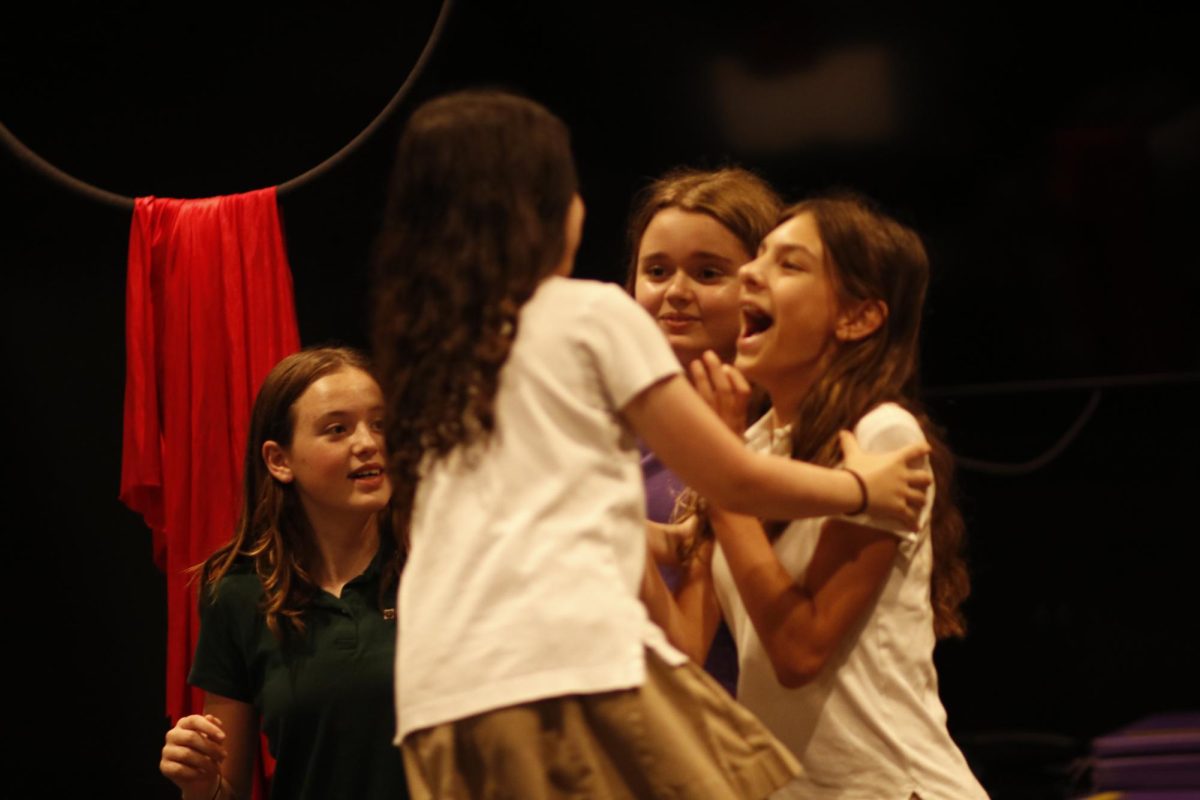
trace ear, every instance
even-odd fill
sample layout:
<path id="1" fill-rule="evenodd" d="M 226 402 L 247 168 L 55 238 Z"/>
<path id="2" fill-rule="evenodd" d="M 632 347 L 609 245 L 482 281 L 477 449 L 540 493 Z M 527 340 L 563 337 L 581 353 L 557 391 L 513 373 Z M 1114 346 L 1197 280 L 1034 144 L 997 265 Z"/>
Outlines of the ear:
<path id="1" fill-rule="evenodd" d="M 287 454 L 284 449 L 273 440 L 268 440 L 262 446 L 262 457 L 268 471 L 275 480 L 285 484 L 293 481 L 294 477 Z"/>
<path id="2" fill-rule="evenodd" d="M 838 318 L 835 333 L 837 340 L 845 342 L 859 341 L 868 337 L 881 328 L 888 316 L 888 306 L 884 301 L 876 299 L 856 302 L 842 312 Z"/>

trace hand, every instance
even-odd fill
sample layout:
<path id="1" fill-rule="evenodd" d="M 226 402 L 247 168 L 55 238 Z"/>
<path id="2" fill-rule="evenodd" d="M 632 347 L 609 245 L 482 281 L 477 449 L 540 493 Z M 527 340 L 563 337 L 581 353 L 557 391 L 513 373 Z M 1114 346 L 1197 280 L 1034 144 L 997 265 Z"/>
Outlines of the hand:
<path id="1" fill-rule="evenodd" d="M 227 754 L 223 745 L 225 734 L 221 722 L 217 717 L 208 714 L 184 716 L 166 735 L 160 766 L 161 773 L 178 786 L 186 797 L 211 797 L 220 776 L 220 766 Z"/>
<path id="2" fill-rule="evenodd" d="M 932 484 L 933 476 L 929 469 L 918 466 L 931 449 L 928 443 L 919 443 L 888 453 L 865 453 L 859 448 L 857 440 L 851 432 L 842 430 L 839 434 L 846 467 L 858 473 L 866 484 L 868 497 L 867 513 L 887 518 L 899 522 L 911 530 L 917 529 L 928 488 Z"/>
<path id="3" fill-rule="evenodd" d="M 696 535 L 699 520 L 695 515 L 678 523 L 659 523 L 647 520 L 646 526 L 648 549 L 652 562 L 662 567 L 677 568 L 681 566 L 680 554 L 689 546 Z"/>
<path id="4" fill-rule="evenodd" d="M 746 426 L 747 408 L 751 387 L 741 372 L 731 365 L 722 363 L 715 353 L 710 350 L 704 353 L 700 359 L 693 360 L 689 366 L 693 386 L 709 406 L 736 435 L 742 436 Z"/>

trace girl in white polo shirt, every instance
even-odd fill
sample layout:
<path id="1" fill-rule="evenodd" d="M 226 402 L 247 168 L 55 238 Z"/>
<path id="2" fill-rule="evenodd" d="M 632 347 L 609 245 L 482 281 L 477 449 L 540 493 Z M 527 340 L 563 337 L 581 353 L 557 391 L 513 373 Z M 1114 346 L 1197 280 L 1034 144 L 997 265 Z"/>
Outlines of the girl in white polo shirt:
<path id="1" fill-rule="evenodd" d="M 969 584 L 961 555 L 962 523 L 950 493 L 951 459 L 916 400 L 918 337 L 929 264 L 918 235 L 853 196 L 812 199 L 785 210 L 782 223 L 766 236 L 755 259 L 740 269 L 743 324 L 733 371 L 710 353 L 693 370 L 694 380 L 732 428 L 742 429 L 747 388 L 741 372 L 769 394 L 773 408 L 745 434 L 750 449 L 832 466 L 840 461 L 838 431 L 852 427 L 865 450 L 888 450 L 931 440 L 934 483 L 915 531 L 869 513 L 782 522 L 765 508 L 743 517 L 710 496 L 706 515 L 716 539 L 700 543 L 677 598 L 684 622 L 670 627 L 675 642 L 699 659 L 722 611 L 733 632 L 741 666 L 737 695 L 798 758 L 804 772 L 774 797 L 825 800 L 975 800 L 987 797 L 948 732 L 932 657 L 936 639 L 965 631 L 959 608 Z"/>
<path id="2" fill-rule="evenodd" d="M 532 101 L 503 94 L 471 92 L 435 99 L 414 112 L 399 143 L 389 209 L 377 248 L 375 340 L 387 402 L 390 464 L 396 487 L 397 523 L 409 536 L 410 552 L 399 596 L 396 690 L 399 733 L 413 797 L 762 798 L 795 775 L 795 762 L 762 726 L 667 642 L 639 600 L 645 561 L 643 497 L 635 436 L 640 435 L 682 478 L 739 510 L 764 509 L 781 518 L 850 511 L 862 506 L 913 525 L 930 475 L 904 463 L 925 450 L 919 445 L 885 457 L 861 455 L 847 437 L 851 472 L 750 454 L 694 392 L 651 318 L 616 285 L 568 279 L 584 218 L 567 133 L 561 121 Z"/>

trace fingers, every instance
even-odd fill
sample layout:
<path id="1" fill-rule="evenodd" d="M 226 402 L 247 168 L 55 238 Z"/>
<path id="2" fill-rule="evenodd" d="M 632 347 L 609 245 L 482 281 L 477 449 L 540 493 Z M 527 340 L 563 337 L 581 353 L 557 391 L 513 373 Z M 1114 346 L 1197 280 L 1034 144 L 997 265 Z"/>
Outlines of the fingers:
<path id="1" fill-rule="evenodd" d="M 847 430 L 840 430 L 838 433 L 843 455 L 843 459 L 847 461 L 861 453 L 857 439 L 851 431 Z"/>
<path id="2" fill-rule="evenodd" d="M 706 399 L 721 418 L 735 433 L 741 434 L 745 428 L 746 408 L 750 392 L 749 383 L 735 367 L 722 363 L 717 355 L 711 350 L 705 352 L 698 361 L 702 363 L 705 377 L 705 387 L 712 394 Z"/>
<path id="3" fill-rule="evenodd" d="M 718 394 L 729 395 L 732 391 L 729 377 L 723 368 L 724 366 L 717 355 L 712 350 L 704 352 L 701 357 L 710 381 Z"/>
<path id="4" fill-rule="evenodd" d="M 166 734 L 163 752 L 163 764 L 170 762 L 200 772 L 212 771 L 224 760 L 227 754 L 222 744 L 226 736 L 218 719 L 210 715 L 190 715 L 183 718 Z"/>
<path id="5" fill-rule="evenodd" d="M 722 370 L 726 373 L 735 389 L 735 394 L 744 395 L 747 399 L 751 392 L 751 386 L 741 371 L 734 366 L 729 364 L 724 364 Z"/>
<path id="6" fill-rule="evenodd" d="M 917 467 L 926 463 L 927 456 L 931 453 L 932 449 L 930 445 L 926 442 L 921 442 L 906 447 L 900 450 L 904 461 L 911 466 Z"/>
<path id="7" fill-rule="evenodd" d="M 715 390 L 710 380 L 706 367 L 700 359 L 694 359 L 689 366 L 693 386 L 707 405 L 716 410 Z"/>

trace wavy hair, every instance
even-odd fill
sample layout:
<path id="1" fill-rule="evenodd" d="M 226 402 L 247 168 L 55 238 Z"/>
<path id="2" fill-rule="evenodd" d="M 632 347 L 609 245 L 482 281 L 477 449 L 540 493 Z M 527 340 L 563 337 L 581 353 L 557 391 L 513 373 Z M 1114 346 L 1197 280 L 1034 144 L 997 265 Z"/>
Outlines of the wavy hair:
<path id="1" fill-rule="evenodd" d="M 792 430 L 792 457 L 830 467 L 841 458 L 837 431 L 850 428 L 873 407 L 888 401 L 901 405 L 916 417 L 932 447 L 931 466 L 937 487 L 931 518 L 932 571 L 931 589 L 935 634 L 940 638 L 966 634 L 960 607 L 971 589 L 963 553 L 965 525 L 955 503 L 953 459 L 938 428 L 931 422 L 918 398 L 919 333 L 929 276 L 929 262 L 925 247 L 917 233 L 874 208 L 864 197 L 846 193 L 806 200 L 785 209 L 779 224 L 804 213 L 812 215 L 825 248 L 826 263 L 840 303 L 881 299 L 889 309 L 881 329 L 858 341 L 838 342 L 828 365 L 800 403 Z"/>
<path id="2" fill-rule="evenodd" d="M 375 253 L 373 341 L 387 406 L 389 466 L 394 482 L 394 522 L 406 538 L 419 467 L 425 456 L 442 457 L 458 446 L 482 440 L 495 428 L 494 403 L 500 374 L 517 332 L 519 310 L 542 280 L 557 266 L 564 252 L 566 216 L 578 184 L 567 128 L 557 117 L 531 100 L 499 92 L 470 91 L 448 95 L 425 103 L 414 112 L 399 140 L 386 215 Z"/>
<path id="3" fill-rule="evenodd" d="M 636 196 L 627 228 L 628 264 L 625 288 L 633 295 L 637 272 L 637 257 L 643 235 L 655 215 L 666 209 L 676 208 L 689 212 L 706 214 L 717 221 L 737 238 L 751 257 L 755 254 L 762 239 L 774 228 L 783 207 L 783 201 L 767 182 L 751 171 L 738 167 L 727 167 L 711 170 L 680 167 L 671 170 L 649 184 Z"/>
<path id="4" fill-rule="evenodd" d="M 323 347 L 304 350 L 282 359 L 266 377 L 253 405 L 244 463 L 242 510 L 232 539 L 192 570 L 200 572 L 202 593 L 215 594 L 218 582 L 239 562 L 251 562 L 264 590 L 263 609 L 268 627 L 276 637 L 282 639 L 286 628 L 302 634 L 305 628 L 302 616 L 318 589 L 312 575 L 317 557 L 312 528 L 303 510 L 295 484 L 277 481 L 268 471 L 262 453 L 265 442 L 273 441 L 285 448 L 291 445 L 296 421 L 295 404 L 308 387 L 321 378 L 350 367 L 372 374 L 370 363 L 362 353 L 351 348 Z M 391 557 L 385 564 L 380 589 L 380 603 L 395 591 L 404 553 L 392 535 Z M 380 514 L 381 537 L 387 542 L 391 529 L 386 512 Z"/>

